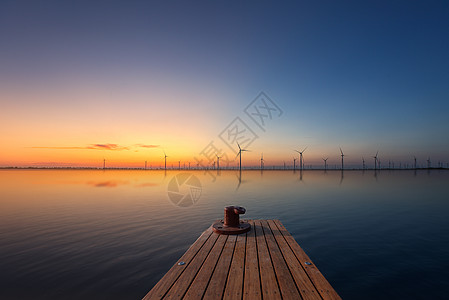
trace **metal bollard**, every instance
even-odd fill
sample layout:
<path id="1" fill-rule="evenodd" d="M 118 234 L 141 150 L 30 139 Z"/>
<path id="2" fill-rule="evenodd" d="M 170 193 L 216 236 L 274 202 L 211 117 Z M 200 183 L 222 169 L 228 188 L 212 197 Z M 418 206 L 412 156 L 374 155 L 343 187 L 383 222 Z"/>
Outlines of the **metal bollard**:
<path id="1" fill-rule="evenodd" d="M 215 233 L 228 235 L 235 234 L 239 234 L 247 232 L 251 229 L 251 225 L 244 221 L 239 221 L 240 214 L 244 214 L 247 210 L 245 208 L 238 206 L 227 206 L 224 210 L 224 220 L 217 221 L 212 225 Z"/>

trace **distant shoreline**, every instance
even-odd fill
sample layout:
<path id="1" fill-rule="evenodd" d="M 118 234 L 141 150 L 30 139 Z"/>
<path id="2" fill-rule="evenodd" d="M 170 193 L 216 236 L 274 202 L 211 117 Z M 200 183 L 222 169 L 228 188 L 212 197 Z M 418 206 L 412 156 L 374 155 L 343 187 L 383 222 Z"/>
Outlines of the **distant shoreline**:
<path id="1" fill-rule="evenodd" d="M 267 167 L 263 169 L 255 167 L 243 167 L 242 170 L 249 171 L 293 171 L 297 172 L 304 171 L 391 171 L 432 170 L 449 170 L 449 168 L 445 167 L 415 168 L 382 168 L 378 169 L 370 168 L 347 168 L 343 169 L 339 168 L 313 168 L 315 167 L 307 168 L 302 169 L 304 170 L 289 168 L 279 167 L 275 166 L 270 168 Z M 125 170 L 148 171 L 164 171 L 164 168 L 123 168 L 119 167 L 115 168 L 114 167 L 106 168 L 82 167 L 0 167 L 0 170 Z M 218 169 L 208 168 L 167 168 L 166 171 L 240 171 L 236 166 L 232 168 L 222 168 Z"/>

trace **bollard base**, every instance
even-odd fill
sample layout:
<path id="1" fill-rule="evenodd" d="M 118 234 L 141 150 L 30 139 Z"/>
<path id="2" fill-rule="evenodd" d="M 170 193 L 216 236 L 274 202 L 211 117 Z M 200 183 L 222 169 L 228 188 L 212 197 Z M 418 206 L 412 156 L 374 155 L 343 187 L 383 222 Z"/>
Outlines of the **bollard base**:
<path id="1" fill-rule="evenodd" d="M 225 226 L 223 220 L 220 220 L 212 224 L 212 228 L 215 233 L 227 235 L 232 235 L 244 233 L 248 232 L 251 228 L 250 224 L 244 221 L 240 221 L 239 225 L 234 227 L 235 226 Z"/>

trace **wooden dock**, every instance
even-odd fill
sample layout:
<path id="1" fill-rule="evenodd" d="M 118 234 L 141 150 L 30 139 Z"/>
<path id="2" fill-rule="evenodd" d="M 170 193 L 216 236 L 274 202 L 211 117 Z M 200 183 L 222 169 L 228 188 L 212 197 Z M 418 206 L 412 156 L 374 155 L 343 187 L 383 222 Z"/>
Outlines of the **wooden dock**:
<path id="1" fill-rule="evenodd" d="M 336 292 L 286 229 L 279 220 L 250 220 L 251 230 L 247 233 L 236 235 L 220 235 L 213 232 L 210 226 L 143 299 L 294 299 L 341 299 Z"/>

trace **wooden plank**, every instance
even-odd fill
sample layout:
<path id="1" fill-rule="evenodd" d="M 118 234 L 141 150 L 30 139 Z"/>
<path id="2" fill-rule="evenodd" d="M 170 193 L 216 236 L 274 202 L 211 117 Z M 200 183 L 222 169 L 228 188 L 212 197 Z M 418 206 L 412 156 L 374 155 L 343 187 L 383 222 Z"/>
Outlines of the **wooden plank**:
<path id="1" fill-rule="evenodd" d="M 257 248 L 255 234 L 255 230 L 254 221 L 249 221 L 252 227 L 251 230 L 247 234 L 246 244 L 245 263 L 245 268 L 243 288 L 243 300 L 256 300 L 261 299 L 261 287 L 259 271 L 259 266 Z"/>
<path id="2" fill-rule="evenodd" d="M 269 220 L 268 224 L 272 231 L 274 237 L 280 249 L 290 271 L 290 272 L 303 299 L 321 299 L 319 294 L 315 287 L 310 280 L 293 252 L 284 237 L 281 233 L 273 220 Z"/>
<path id="3" fill-rule="evenodd" d="M 265 238 L 276 275 L 278 282 L 280 291 L 282 295 L 282 299 L 299 299 L 301 298 L 291 274 L 284 258 L 268 225 L 267 221 L 263 220 L 260 224 L 265 236 Z"/>
<path id="4" fill-rule="evenodd" d="M 225 290 L 224 294 L 223 299 L 227 300 L 238 299 L 242 299 L 243 286 L 245 266 L 245 256 L 246 238 L 247 234 L 236 235 L 236 243 L 233 256 L 231 265 L 228 276 Z M 257 274 L 258 272 L 258 266 L 257 268 Z"/>
<path id="5" fill-rule="evenodd" d="M 218 238 L 218 234 L 212 233 L 210 237 L 194 258 L 189 265 L 182 274 L 178 278 L 174 283 L 165 296 L 164 299 L 181 299 L 184 295 L 187 289 L 190 285 L 193 280 L 208 256 L 211 250 L 215 245 Z"/>
<path id="6" fill-rule="evenodd" d="M 281 295 L 271 259 L 265 239 L 264 233 L 259 219 L 254 222 L 255 228 L 256 240 L 258 251 L 259 265 L 260 275 L 262 290 L 262 294 L 264 299 L 281 299 Z"/>
<path id="7" fill-rule="evenodd" d="M 230 268 L 231 263 L 233 256 L 237 235 L 230 235 L 227 240 L 218 262 L 212 275 L 203 298 L 204 299 L 222 299 L 224 291 L 226 282 Z"/>
<path id="8" fill-rule="evenodd" d="M 203 246 L 210 237 L 212 233 L 212 227 L 210 227 L 204 231 L 200 237 L 194 242 L 184 254 L 175 264 L 163 277 L 147 294 L 143 299 L 161 299 L 166 293 L 177 279 L 189 265 L 191 261 L 197 253 Z M 181 261 L 185 262 L 185 265 L 179 266 L 176 264 Z"/>
<path id="9" fill-rule="evenodd" d="M 186 293 L 184 299 L 201 299 L 206 289 L 210 279 L 214 271 L 216 265 L 223 249 L 225 244 L 228 237 L 227 235 L 219 235 L 218 239 L 203 265 L 189 288 Z M 213 233 L 214 236 L 219 234 Z"/>
<path id="10" fill-rule="evenodd" d="M 279 220 L 274 220 L 274 222 L 294 253 L 303 268 L 323 299 L 341 299 L 339 295 L 336 292 L 318 269 L 299 245 Z M 305 265 L 306 261 L 312 264 L 310 265 Z"/>

